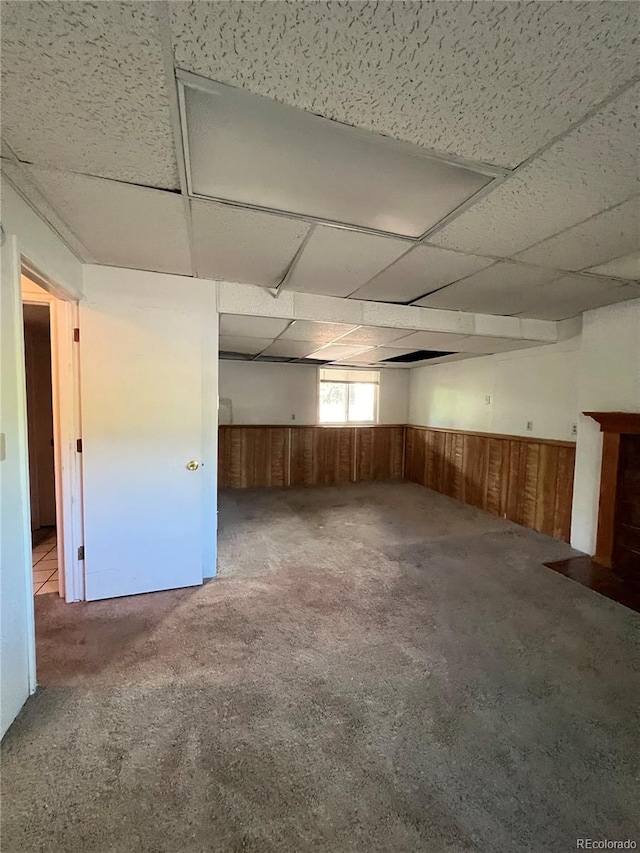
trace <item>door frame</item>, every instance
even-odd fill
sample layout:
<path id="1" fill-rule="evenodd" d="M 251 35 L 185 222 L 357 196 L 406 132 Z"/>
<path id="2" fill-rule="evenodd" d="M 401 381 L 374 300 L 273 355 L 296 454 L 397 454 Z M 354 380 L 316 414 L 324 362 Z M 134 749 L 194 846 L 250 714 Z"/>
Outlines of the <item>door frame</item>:
<path id="1" fill-rule="evenodd" d="M 81 436 L 80 373 L 78 340 L 79 320 L 78 302 L 70 297 L 27 259 L 21 255 L 21 303 L 48 305 L 50 314 L 53 425 L 57 532 L 58 538 L 59 594 L 67 602 L 85 600 L 84 563 L 79 555 L 83 540 L 82 463 L 76 440 Z M 37 294 L 25 292 L 22 287 L 22 275 L 46 292 Z"/>

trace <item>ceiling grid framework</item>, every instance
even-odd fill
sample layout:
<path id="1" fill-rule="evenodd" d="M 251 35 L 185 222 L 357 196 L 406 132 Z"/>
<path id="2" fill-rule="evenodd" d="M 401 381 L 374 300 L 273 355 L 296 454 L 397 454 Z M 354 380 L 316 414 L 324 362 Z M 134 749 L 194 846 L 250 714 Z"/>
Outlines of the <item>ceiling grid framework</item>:
<path id="1" fill-rule="evenodd" d="M 443 309 L 556 320 L 640 295 L 638 145 L 633 116 L 640 95 L 632 41 L 640 16 L 635 4 L 587 3 L 452 3 L 127 3 L 11 3 L 2 5 L 3 171 L 26 199 L 51 222 L 86 261 L 252 284 L 272 289 Z M 504 175 L 428 230 L 421 241 L 322 224 L 307 218 L 189 197 L 178 110 L 175 67 L 341 123 L 347 135 L 370 131 L 421 147 L 427 155 L 498 167 L 493 174 Z M 277 358 L 282 341 L 265 334 Z"/>

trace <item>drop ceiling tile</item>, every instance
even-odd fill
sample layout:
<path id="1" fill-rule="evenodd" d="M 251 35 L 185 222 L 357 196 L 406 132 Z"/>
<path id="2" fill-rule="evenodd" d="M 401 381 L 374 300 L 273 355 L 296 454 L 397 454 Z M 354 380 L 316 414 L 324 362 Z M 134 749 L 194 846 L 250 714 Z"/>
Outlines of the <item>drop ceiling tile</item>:
<path id="1" fill-rule="evenodd" d="M 362 352 L 367 348 L 355 346 L 349 346 L 338 344 L 330 344 L 311 353 L 308 357 L 313 359 L 334 361 L 337 360 L 343 360 Z"/>
<path id="2" fill-rule="evenodd" d="M 638 192 L 637 134 L 634 128 L 634 114 L 640 90 L 637 86 L 627 91 L 500 185 L 488 195 L 430 237 L 429 241 L 443 247 L 473 253 L 509 257 L 630 198 Z"/>
<path id="3" fill-rule="evenodd" d="M 140 187 L 126 183 L 30 166 L 28 173 L 49 204 L 89 250 L 97 263 L 161 272 L 190 275 L 192 272 L 183 203 L 180 194 Z"/>
<path id="4" fill-rule="evenodd" d="M 232 353 L 239 353 L 255 355 L 263 351 L 273 343 L 273 339 L 267 338 L 262 339 L 250 337 L 221 335 L 219 339 L 219 347 L 220 351 Z"/>
<path id="5" fill-rule="evenodd" d="M 567 275 L 560 279 L 532 290 L 529 305 L 518 315 L 527 318 L 558 321 L 576 316 L 582 312 L 618 302 L 640 297 L 640 286 L 633 284 L 623 285 L 619 281 L 589 276 Z"/>
<path id="6" fill-rule="evenodd" d="M 408 302 L 492 264 L 493 260 L 475 255 L 467 255 L 431 246 L 417 246 L 411 251 L 357 290 L 352 294 L 353 298 L 376 301 Z"/>
<path id="7" fill-rule="evenodd" d="M 267 286 L 278 286 L 310 227 L 306 223 L 280 216 L 203 201 L 191 200 L 195 260 L 199 276 L 221 280 Z"/>
<path id="8" fill-rule="evenodd" d="M 248 337 L 275 338 L 288 327 L 291 321 L 284 319 L 238 315 L 222 314 L 220 318 L 220 335 L 225 336 Z"/>
<path id="9" fill-rule="evenodd" d="M 631 280 L 640 280 L 640 252 L 636 252 L 625 257 L 620 257 L 601 265 L 592 268 L 588 271 L 595 274 L 614 277 Z"/>
<path id="10" fill-rule="evenodd" d="M 559 278 L 563 274 L 557 271 L 508 262 L 498 262 L 492 266 L 427 296 L 415 303 L 420 306 L 443 309 L 507 315 L 518 313 L 531 287 Z"/>
<path id="11" fill-rule="evenodd" d="M 518 260 L 547 267 L 576 271 L 607 262 L 640 249 L 640 198 L 636 197 L 616 207 L 602 213 L 532 247 L 517 255 Z"/>
<path id="12" fill-rule="evenodd" d="M 356 326 L 338 323 L 326 323 L 317 321 L 297 320 L 280 336 L 280 340 L 312 341 L 321 344 L 328 343 L 348 332 L 353 330 Z"/>
<path id="13" fill-rule="evenodd" d="M 348 333 L 341 339 L 341 343 L 360 345 L 367 345 L 376 346 L 386 344 L 407 335 L 408 330 L 396 328 L 364 326 L 360 326 L 353 331 Z"/>
<path id="14" fill-rule="evenodd" d="M 173 39 L 177 66 L 327 117 L 459 156 L 514 166 L 575 122 L 636 72 L 632 41 L 638 27 L 633 3 L 401 3 L 365 4 L 347 1 L 333 6 L 329 15 L 325 3 L 171 3 Z"/>
<path id="15" fill-rule="evenodd" d="M 406 336 L 390 343 L 389 347 L 395 349 L 403 349 L 416 350 L 420 349 L 429 350 L 448 351 L 455 350 L 461 341 L 466 339 L 469 336 L 458 334 L 423 331 L 419 331 Z"/>
<path id="16" fill-rule="evenodd" d="M 318 226 L 307 243 L 288 283 L 288 288 L 295 291 L 342 297 L 347 296 L 406 251 L 412 245 L 405 241 L 322 226 Z"/>
<path id="17" fill-rule="evenodd" d="M 385 359 L 397 356 L 406 353 L 414 351 L 409 348 L 404 349 L 384 347 L 375 347 L 374 349 L 370 349 L 344 359 L 345 363 L 359 364 L 377 364 Z"/>
<path id="18" fill-rule="evenodd" d="M 168 88 L 162 60 L 162 46 L 154 3 L 129 3 L 27 2 L 2 4 L 2 133 L 20 159 L 32 163 L 165 189 L 176 189 L 179 182 L 169 108 Z"/>
<path id="19" fill-rule="evenodd" d="M 544 342 L 530 340 L 484 336 L 469 336 L 459 343 L 459 347 L 460 351 L 468 353 L 477 353 L 488 354 L 511 351 L 539 346 Z"/>
<path id="20" fill-rule="evenodd" d="M 306 342 L 283 340 L 277 340 L 265 351 L 265 355 L 289 358 L 304 358 L 317 348 L 317 343 L 308 341 Z"/>

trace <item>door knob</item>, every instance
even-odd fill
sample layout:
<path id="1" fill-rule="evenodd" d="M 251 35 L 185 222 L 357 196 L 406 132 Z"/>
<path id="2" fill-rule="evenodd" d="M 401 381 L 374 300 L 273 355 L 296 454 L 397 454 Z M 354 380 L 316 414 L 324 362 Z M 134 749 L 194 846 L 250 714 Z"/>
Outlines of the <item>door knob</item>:
<path id="1" fill-rule="evenodd" d="M 194 471 L 198 469 L 199 465 L 198 461 L 192 460 L 187 463 L 186 468 L 190 471 Z"/>

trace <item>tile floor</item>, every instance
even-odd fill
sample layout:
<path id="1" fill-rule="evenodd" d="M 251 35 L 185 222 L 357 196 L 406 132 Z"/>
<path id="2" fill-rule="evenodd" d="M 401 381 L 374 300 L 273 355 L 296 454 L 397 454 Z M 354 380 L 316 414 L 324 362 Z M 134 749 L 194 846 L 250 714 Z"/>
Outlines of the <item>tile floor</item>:
<path id="1" fill-rule="evenodd" d="M 35 595 L 58 592 L 58 569 L 56 527 L 45 527 L 33 532 L 32 541 L 33 591 Z"/>

